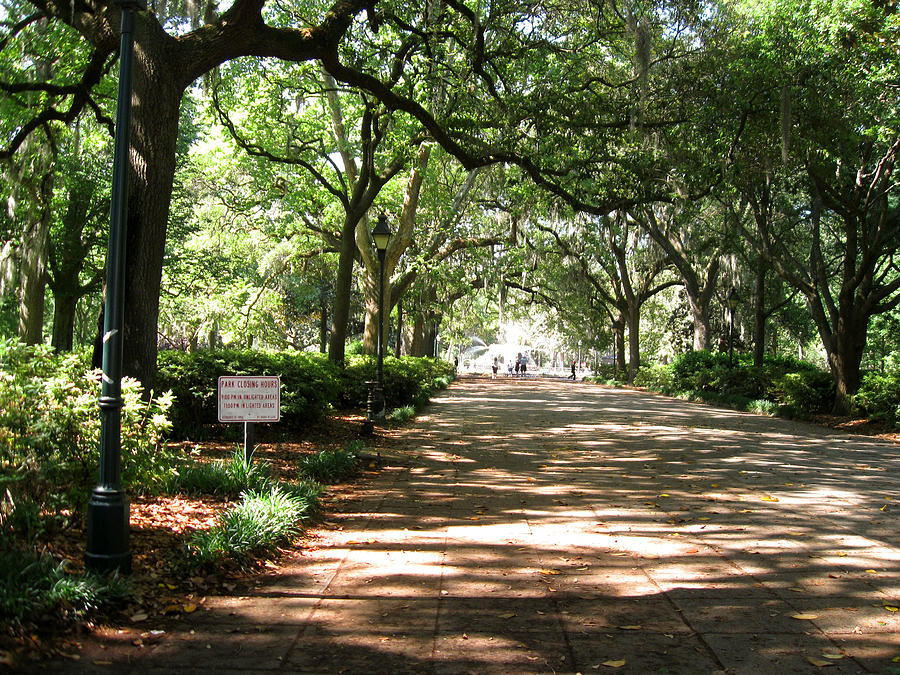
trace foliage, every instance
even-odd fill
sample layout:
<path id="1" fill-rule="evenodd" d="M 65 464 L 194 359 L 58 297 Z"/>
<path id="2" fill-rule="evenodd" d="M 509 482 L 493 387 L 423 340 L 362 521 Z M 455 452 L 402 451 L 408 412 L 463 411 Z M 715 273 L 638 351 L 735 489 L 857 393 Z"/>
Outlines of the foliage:
<path id="1" fill-rule="evenodd" d="M 180 438 L 202 434 L 203 426 L 217 423 L 217 378 L 226 375 L 278 375 L 281 380 L 281 424 L 290 429 L 300 428 L 320 420 L 337 399 L 340 382 L 337 368 L 322 355 L 295 351 L 271 352 L 227 350 L 203 350 L 194 352 L 162 351 L 159 355 L 159 381 L 162 388 L 171 388 L 177 402 L 173 412 L 173 435 Z"/>
<path id="2" fill-rule="evenodd" d="M 865 374 L 862 384 L 854 399 L 854 403 L 873 420 L 884 421 L 895 426 L 900 422 L 900 367 L 895 363 L 893 368 L 885 372 L 870 372 Z"/>
<path id="3" fill-rule="evenodd" d="M 214 494 L 235 497 L 245 490 L 263 490 L 271 486 L 271 471 L 268 463 L 248 461 L 244 454 L 243 448 L 239 447 L 233 453 L 231 459 L 209 462 L 195 462 L 180 468 L 178 473 L 170 485 L 168 492 L 180 492 L 190 494 Z"/>
<path id="4" fill-rule="evenodd" d="M 292 541 L 301 531 L 299 523 L 314 510 L 310 493 L 302 494 L 297 490 L 288 490 L 275 486 L 260 490 L 249 490 L 243 493 L 239 502 L 221 514 L 216 525 L 209 530 L 195 534 L 188 547 L 195 565 L 201 567 L 231 560 L 244 567 L 249 566 L 256 558 L 274 555 L 279 547 Z"/>
<path id="5" fill-rule="evenodd" d="M 48 555 L 37 556 L 18 550 L 0 551 L 0 626 L 5 627 L 13 626 L 31 618 L 51 612 L 66 617 L 80 616 L 103 605 L 112 604 L 124 600 L 130 593 L 128 583 L 117 576 L 103 577 L 90 574 L 71 575 L 65 562 L 57 563 Z"/>
<path id="6" fill-rule="evenodd" d="M 644 365 L 636 374 L 634 381 L 634 385 L 640 387 L 645 387 L 651 390 L 666 393 L 672 391 L 672 370 L 669 366 L 660 364 Z"/>
<path id="7" fill-rule="evenodd" d="M 773 414 L 778 409 L 780 414 L 805 415 L 828 409 L 834 393 L 834 383 L 830 374 L 808 363 L 788 357 L 767 357 L 761 367 L 753 366 L 748 357 L 735 355 L 733 367 L 728 354 L 705 351 L 695 351 L 679 356 L 671 366 L 656 366 L 642 370 L 639 374 L 649 388 L 682 396 L 691 399 L 728 404 L 738 408 Z M 662 385 L 655 388 L 654 383 Z"/>
<path id="8" fill-rule="evenodd" d="M 453 364 L 437 359 L 413 357 L 385 357 L 384 362 L 384 393 L 386 401 L 393 406 L 412 405 L 418 407 L 426 403 L 434 391 L 447 386 L 455 376 Z M 365 406 L 368 394 L 368 387 L 366 383 L 376 379 L 376 358 L 371 356 L 348 357 L 343 376 L 342 401 L 347 406 Z"/>
<path id="9" fill-rule="evenodd" d="M 88 368 L 86 355 L 80 354 L 54 355 L 45 346 L 26 346 L 16 340 L 0 340 L 0 484 L 9 492 L 0 512 L 5 527 L 25 527 L 29 537 L 34 534 L 34 511 L 44 514 L 77 514 L 87 501 L 90 485 L 95 478 L 99 459 L 100 412 L 97 402 L 100 391 L 100 372 Z M 122 481 L 132 492 L 152 492 L 161 490 L 174 472 L 174 462 L 162 439 L 170 426 L 167 415 L 173 400 L 168 394 L 147 402 L 142 399 L 142 389 L 138 382 L 126 377 L 121 384 L 123 399 L 121 437 Z"/>
<path id="10" fill-rule="evenodd" d="M 414 406 L 408 405 L 393 409 L 388 415 L 388 419 L 395 424 L 401 424 L 413 418 L 416 412 Z"/>
<path id="11" fill-rule="evenodd" d="M 359 453 L 362 443 L 354 442 L 346 448 L 335 450 L 323 450 L 315 454 L 302 456 L 298 461 L 300 474 L 308 478 L 326 484 L 337 483 L 349 478 L 357 472 L 360 460 Z"/>

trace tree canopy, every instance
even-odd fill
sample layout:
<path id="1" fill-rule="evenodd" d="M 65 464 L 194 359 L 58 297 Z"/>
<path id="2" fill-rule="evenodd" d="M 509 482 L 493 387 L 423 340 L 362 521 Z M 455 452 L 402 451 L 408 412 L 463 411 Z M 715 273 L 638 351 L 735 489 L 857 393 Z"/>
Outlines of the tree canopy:
<path id="1" fill-rule="evenodd" d="M 674 348 L 723 348 L 726 325 L 737 320 L 739 347 L 761 357 L 789 345 L 829 367 L 836 384 L 835 411 L 847 411 L 866 363 L 869 326 L 877 326 L 880 352 L 900 300 L 900 207 L 894 170 L 900 150 L 900 10 L 893 0 L 544 0 L 360 0 L 205 3 L 159 0 L 138 13 L 129 178 L 124 371 L 153 387 L 158 349 L 227 345 L 326 350 L 337 363 L 356 337 L 368 351 L 375 345 L 378 262 L 368 230 L 380 212 L 387 214 L 396 232 L 386 256 L 387 306 L 395 321 L 382 337 L 399 351 L 430 355 L 477 336 L 499 340 L 517 317 L 534 323 L 560 354 L 578 344 L 613 356 L 630 380 L 647 360 L 668 358 Z M 49 338 L 62 351 L 90 340 L 97 330 L 118 52 L 119 6 L 109 0 L 0 0 L 0 151 L 5 209 L 0 216 L 0 324 L 32 343 Z"/>

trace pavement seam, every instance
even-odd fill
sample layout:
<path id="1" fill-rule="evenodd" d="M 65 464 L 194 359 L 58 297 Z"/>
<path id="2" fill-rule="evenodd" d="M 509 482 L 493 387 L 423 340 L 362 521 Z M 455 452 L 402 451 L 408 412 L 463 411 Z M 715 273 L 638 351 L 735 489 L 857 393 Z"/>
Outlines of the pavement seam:
<path id="1" fill-rule="evenodd" d="M 301 639 L 305 636 L 312 624 L 312 618 L 316 611 L 320 609 L 323 603 L 328 599 L 327 594 L 335 581 L 344 568 L 351 551 L 350 547 L 346 545 L 346 550 L 341 560 L 320 592 L 317 601 L 308 610 L 300 628 L 283 655 L 278 670 L 283 670 L 287 668 L 287 664 Z M 409 466 L 405 466 L 404 471 L 393 474 L 392 478 L 382 490 L 382 494 L 377 506 L 366 521 L 362 530 L 368 532 L 376 514 L 381 513 L 385 501 L 402 475 L 409 475 Z M 296 669 L 291 666 L 291 670 Z"/>

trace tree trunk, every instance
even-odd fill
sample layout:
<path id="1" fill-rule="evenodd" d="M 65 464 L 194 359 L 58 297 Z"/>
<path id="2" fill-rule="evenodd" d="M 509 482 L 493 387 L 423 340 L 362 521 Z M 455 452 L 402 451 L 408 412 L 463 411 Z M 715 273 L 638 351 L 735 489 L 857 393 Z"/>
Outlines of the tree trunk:
<path id="1" fill-rule="evenodd" d="M 356 225 L 359 219 L 355 213 L 349 212 L 345 216 L 341 234 L 341 242 L 335 288 L 335 292 L 332 313 L 332 331 L 329 343 L 329 360 L 338 364 L 343 364 L 345 355 L 345 347 L 349 321 L 353 266 L 355 262 L 356 245 L 355 238 Z"/>
<path id="2" fill-rule="evenodd" d="M 626 369 L 625 339 L 625 316 L 621 311 L 613 326 L 615 361 L 615 371 L 617 376 L 620 372 L 624 374 Z"/>
<path id="3" fill-rule="evenodd" d="M 402 354 L 402 338 L 404 326 L 403 325 L 403 306 L 402 300 L 397 302 L 398 313 L 396 335 L 397 337 L 395 347 L 395 357 L 399 358 Z"/>
<path id="4" fill-rule="evenodd" d="M 319 334 L 319 347 L 320 353 L 325 354 L 327 353 L 328 327 L 328 305 L 326 297 L 323 292 L 320 296 L 320 311 Z"/>
<path id="5" fill-rule="evenodd" d="M 30 345 L 38 344 L 43 341 L 43 327 L 47 280 L 47 266 L 49 253 L 50 231 L 52 216 L 51 205 L 54 184 L 53 163 L 48 157 L 47 166 L 41 167 L 47 172 L 42 176 L 33 178 L 41 182 L 30 196 L 34 200 L 33 207 L 29 211 L 30 221 L 23 235 L 19 258 L 20 301 L 18 335 L 23 342 Z"/>
<path id="6" fill-rule="evenodd" d="M 754 305 L 753 363 L 757 367 L 762 367 L 764 360 L 766 336 L 766 325 L 767 317 L 765 303 L 765 284 L 767 268 L 764 260 L 760 257 L 757 264 L 755 284 Z"/>
<path id="7" fill-rule="evenodd" d="M 180 106 L 184 85 L 180 82 L 182 73 L 169 72 L 160 66 L 172 60 L 151 57 L 153 52 L 165 50 L 165 46 L 138 42 L 140 47 L 147 47 L 150 56 L 136 59 L 134 71 L 134 87 L 132 120 L 125 262 L 123 351 L 122 373 L 142 381 L 147 396 L 155 386 L 158 342 L 157 337 L 160 292 L 170 200 L 174 178 Z"/>
<path id="8" fill-rule="evenodd" d="M 51 344 L 56 352 L 72 352 L 76 309 L 79 297 L 70 294 L 54 293 L 54 311 Z"/>
<path id="9" fill-rule="evenodd" d="M 629 362 L 627 381 L 628 385 L 633 384 L 635 376 L 640 366 L 639 340 L 640 336 L 640 310 L 638 304 L 634 303 L 628 308 Z"/>
<path id="10" fill-rule="evenodd" d="M 425 319 L 421 316 L 417 316 L 412 326 L 412 331 L 411 342 L 409 352 L 411 356 L 419 357 L 425 355 Z"/>
<path id="11" fill-rule="evenodd" d="M 692 297 L 690 293 L 688 293 L 689 304 L 693 322 L 693 350 L 697 351 L 709 349 L 710 341 L 710 329 L 709 308 L 708 303 L 703 303 L 697 298 Z"/>

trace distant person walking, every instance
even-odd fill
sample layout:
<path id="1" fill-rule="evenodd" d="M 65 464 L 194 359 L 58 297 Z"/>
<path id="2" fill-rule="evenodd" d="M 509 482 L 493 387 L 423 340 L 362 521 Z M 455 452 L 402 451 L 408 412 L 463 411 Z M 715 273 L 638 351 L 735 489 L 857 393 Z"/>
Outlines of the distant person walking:
<path id="1" fill-rule="evenodd" d="M 516 377 L 518 377 L 520 373 L 521 363 L 521 354 L 518 354 L 516 359 L 515 362 L 515 373 Z"/>
<path id="2" fill-rule="evenodd" d="M 576 378 L 576 361 L 573 359 L 571 366 L 571 375 L 570 377 L 574 382 Z"/>
<path id="3" fill-rule="evenodd" d="M 521 375 L 523 378 L 526 377 L 527 365 L 527 358 L 523 356 L 521 359 L 520 368 Z"/>
<path id="4" fill-rule="evenodd" d="M 496 379 L 498 371 L 498 362 L 497 358 L 494 358 L 492 366 L 492 379 Z"/>
<path id="5" fill-rule="evenodd" d="M 507 362 L 508 377 L 512 377 L 513 373 L 513 365 L 512 361 Z"/>

